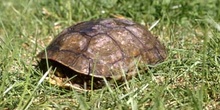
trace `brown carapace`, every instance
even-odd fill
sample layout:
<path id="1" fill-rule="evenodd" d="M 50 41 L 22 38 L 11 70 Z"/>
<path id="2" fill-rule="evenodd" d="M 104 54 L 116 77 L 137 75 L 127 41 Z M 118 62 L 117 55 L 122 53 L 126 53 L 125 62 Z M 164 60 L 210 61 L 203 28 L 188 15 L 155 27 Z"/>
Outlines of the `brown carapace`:
<path id="1" fill-rule="evenodd" d="M 47 59 L 49 63 L 54 68 L 56 68 L 56 72 L 51 79 L 55 79 L 55 82 L 60 82 L 62 83 L 57 85 L 67 85 L 63 83 L 67 81 L 69 86 L 79 89 L 87 89 L 85 90 L 101 88 L 104 85 L 103 78 L 109 79 L 120 80 L 124 76 L 133 76 L 136 74 L 134 71 L 137 66 L 141 64 L 155 64 L 163 61 L 166 57 L 166 52 L 165 48 L 159 41 L 156 37 L 155 37 L 143 26 L 126 19 L 110 18 L 106 19 L 93 20 L 79 23 L 63 30 L 51 43 L 46 49 L 38 54 L 37 57 L 41 59 L 40 63 L 42 68 L 46 70 L 45 64 Z M 91 84 L 94 86 L 91 89 Z"/>

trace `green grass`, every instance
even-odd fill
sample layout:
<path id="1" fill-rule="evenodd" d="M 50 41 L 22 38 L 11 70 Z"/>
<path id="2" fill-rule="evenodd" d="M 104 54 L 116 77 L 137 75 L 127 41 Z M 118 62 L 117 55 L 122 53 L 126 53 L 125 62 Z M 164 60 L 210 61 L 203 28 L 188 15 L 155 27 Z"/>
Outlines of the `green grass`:
<path id="1" fill-rule="evenodd" d="M 118 109 L 130 109 L 134 110 L 141 109 L 153 109 L 157 110 L 170 109 L 181 109 L 185 110 L 192 109 L 220 109 L 220 21 L 220 2 L 217 0 L 208 0 L 210 1 L 198 0 L 191 1 L 189 0 L 156 0 L 152 1 L 142 0 L 114 0 L 110 1 L 106 0 L 96 0 L 92 1 L 84 0 L 73 1 L 69 0 L 65 1 L 59 0 L 54 1 L 50 0 L 11 0 L 3 1 L 0 1 L 0 109 L 15 109 L 19 110 L 26 109 L 52 109 L 50 108 L 63 109 L 107 109 L 111 110 Z M 73 90 L 67 90 L 51 85 L 46 81 L 40 82 L 44 75 L 33 66 L 37 64 L 35 56 L 48 45 L 48 44 L 62 29 L 78 22 L 92 19 L 112 17 L 116 15 L 122 15 L 146 26 L 150 27 L 159 19 L 159 23 L 150 31 L 154 34 L 166 45 L 168 52 L 168 57 L 166 61 L 151 68 L 145 73 L 138 75 L 121 86 L 115 88 L 115 89 L 107 87 L 97 91 L 80 93 Z"/>

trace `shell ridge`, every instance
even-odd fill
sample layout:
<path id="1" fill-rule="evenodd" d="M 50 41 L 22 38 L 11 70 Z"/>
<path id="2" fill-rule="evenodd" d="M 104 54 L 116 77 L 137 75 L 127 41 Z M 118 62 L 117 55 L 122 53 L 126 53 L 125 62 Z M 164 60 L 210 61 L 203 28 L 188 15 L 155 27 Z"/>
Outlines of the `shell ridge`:
<path id="1" fill-rule="evenodd" d="M 130 33 L 133 37 L 134 38 L 141 44 L 143 48 L 147 48 L 146 47 L 135 34 L 125 27 L 124 29 Z"/>
<path id="2" fill-rule="evenodd" d="M 114 38 L 113 39 L 107 32 L 106 35 L 111 39 L 113 40 L 111 41 L 113 41 L 115 45 L 118 45 L 116 46 L 120 49 L 123 59 L 125 56 L 125 54 L 121 47 Z"/>

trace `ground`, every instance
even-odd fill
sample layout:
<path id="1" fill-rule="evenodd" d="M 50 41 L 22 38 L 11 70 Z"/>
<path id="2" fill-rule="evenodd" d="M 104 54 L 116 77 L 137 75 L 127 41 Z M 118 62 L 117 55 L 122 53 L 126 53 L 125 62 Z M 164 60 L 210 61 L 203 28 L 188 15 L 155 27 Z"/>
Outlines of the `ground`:
<path id="1" fill-rule="evenodd" d="M 78 1 L 70 0 L 65 1 L 59 0 L 54 1 L 44 0 L 9 0 L 5 1 L 0 2 L 0 91 L 0 109 L 10 110 L 13 109 L 21 110 L 50 109 L 101 109 L 107 109 L 111 110 L 116 109 L 130 109 L 135 110 L 144 109 L 154 109 L 158 110 L 169 109 L 204 109 L 208 110 L 213 109 L 220 109 L 220 47 L 220 9 L 220 2 L 217 0 L 204 1 L 198 0 L 191 1 L 187 0 L 183 1 L 179 0 L 163 0 L 159 1 L 135 0 L 131 1 L 121 0 L 114 0 L 110 1 L 104 0 L 96 0 L 92 1 L 82 0 Z M 148 69 L 147 73 L 142 73 L 120 85 L 114 88 L 107 86 L 100 90 L 88 92 L 79 92 L 75 90 L 66 90 L 50 84 L 46 80 L 41 71 L 35 68 L 37 61 L 36 55 L 47 46 L 52 39 L 63 29 L 73 24 L 83 21 L 100 18 L 108 18 L 110 17 L 124 17 L 146 26 L 167 47 L 168 57 L 164 62 L 156 65 L 146 65 Z"/>

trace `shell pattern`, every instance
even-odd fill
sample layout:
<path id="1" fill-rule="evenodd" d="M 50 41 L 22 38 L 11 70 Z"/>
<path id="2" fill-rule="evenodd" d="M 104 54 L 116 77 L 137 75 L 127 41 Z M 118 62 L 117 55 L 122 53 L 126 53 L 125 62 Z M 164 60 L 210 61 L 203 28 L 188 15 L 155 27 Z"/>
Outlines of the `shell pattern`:
<path id="1" fill-rule="evenodd" d="M 80 74 L 92 76 L 100 78 L 101 77 L 111 78 L 114 77 L 118 79 L 122 76 L 122 71 L 129 75 L 132 74 L 134 67 L 137 63 L 137 61 L 141 64 L 155 64 L 163 61 L 166 57 L 166 51 L 164 45 L 161 44 L 158 39 L 149 32 L 144 26 L 137 24 L 130 20 L 125 19 L 111 18 L 106 19 L 101 19 L 83 22 L 77 24 L 67 28 L 62 31 L 50 44 L 46 49 L 46 55 L 44 50 L 38 54 L 38 58 L 44 59 L 48 58 L 48 59 L 59 63 Z"/>

